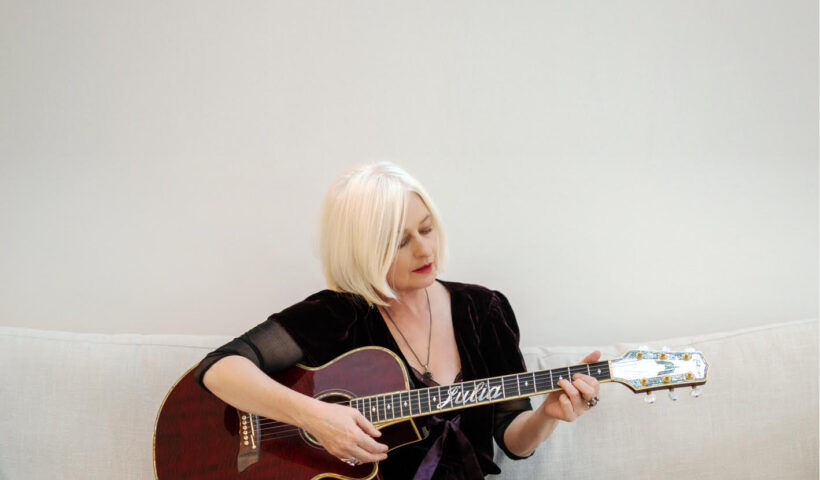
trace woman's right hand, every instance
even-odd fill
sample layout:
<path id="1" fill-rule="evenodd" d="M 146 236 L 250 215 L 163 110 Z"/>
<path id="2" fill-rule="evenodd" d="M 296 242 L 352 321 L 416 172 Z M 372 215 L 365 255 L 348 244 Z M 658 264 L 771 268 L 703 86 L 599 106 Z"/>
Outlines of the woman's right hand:
<path id="1" fill-rule="evenodd" d="M 347 462 L 353 459 L 354 463 L 370 463 L 386 459 L 388 447 L 374 439 L 381 436 L 381 432 L 357 410 L 350 407 L 323 402 L 317 400 L 303 426 L 327 451 L 341 460 Z"/>

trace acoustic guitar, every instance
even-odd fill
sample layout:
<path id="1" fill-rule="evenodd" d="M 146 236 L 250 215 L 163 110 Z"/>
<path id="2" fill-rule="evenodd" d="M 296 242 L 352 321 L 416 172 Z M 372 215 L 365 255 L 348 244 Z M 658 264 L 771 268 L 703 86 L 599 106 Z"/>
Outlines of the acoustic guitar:
<path id="1" fill-rule="evenodd" d="M 668 389 L 675 400 L 676 388 L 691 386 L 693 396 L 699 395 L 699 386 L 707 382 L 708 365 L 699 351 L 653 351 L 642 349 L 629 351 L 619 359 L 469 381 L 429 388 L 411 389 L 408 374 L 402 362 L 392 351 L 379 347 L 364 347 L 347 353 L 318 368 L 311 368 L 299 365 L 272 375 L 273 379 L 299 392 L 325 401 L 345 404 L 357 409 L 383 433 L 379 440 L 392 449 L 423 439 L 427 431 L 413 419 L 437 413 L 547 393 L 559 390 L 558 381 L 578 373 L 588 374 L 602 382 L 618 382 L 637 392 L 648 392 L 647 400 L 654 401 L 653 390 Z M 172 387 L 160 407 L 154 431 L 154 469 L 157 480 L 195 479 L 200 480 L 255 480 L 284 479 L 303 480 L 325 478 L 368 480 L 377 476 L 378 463 L 349 466 L 329 453 L 305 430 L 231 407 L 203 389 L 195 382 L 192 368 Z"/>

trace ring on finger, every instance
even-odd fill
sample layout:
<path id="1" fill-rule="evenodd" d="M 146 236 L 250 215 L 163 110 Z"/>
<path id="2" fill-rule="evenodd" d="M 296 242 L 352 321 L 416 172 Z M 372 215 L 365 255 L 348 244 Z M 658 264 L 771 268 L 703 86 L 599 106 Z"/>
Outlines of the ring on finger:
<path id="1" fill-rule="evenodd" d="M 345 463 L 351 466 L 355 466 L 359 464 L 360 462 L 356 457 L 350 456 L 352 457 L 341 459 L 344 463 Z"/>
<path id="2" fill-rule="evenodd" d="M 586 402 L 587 407 L 590 408 L 591 408 L 597 405 L 599 401 L 599 397 L 595 396 L 594 397 Z"/>

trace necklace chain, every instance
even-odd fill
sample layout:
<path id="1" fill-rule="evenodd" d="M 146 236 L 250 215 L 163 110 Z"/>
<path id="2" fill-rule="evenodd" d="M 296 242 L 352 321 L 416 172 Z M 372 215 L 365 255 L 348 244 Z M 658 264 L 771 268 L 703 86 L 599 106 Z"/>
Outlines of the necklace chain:
<path id="1" fill-rule="evenodd" d="M 428 341 L 426 363 L 422 363 L 419 357 L 393 319 L 386 307 L 384 309 L 388 319 L 410 350 L 410 351 L 421 366 L 423 366 L 424 370 L 422 374 L 428 380 L 432 379 L 432 372 L 429 371 L 429 367 L 431 347 L 432 325 L 432 315 L 429 295 L 425 287 L 425 293 L 427 301 L 429 322 L 428 337 Z"/>

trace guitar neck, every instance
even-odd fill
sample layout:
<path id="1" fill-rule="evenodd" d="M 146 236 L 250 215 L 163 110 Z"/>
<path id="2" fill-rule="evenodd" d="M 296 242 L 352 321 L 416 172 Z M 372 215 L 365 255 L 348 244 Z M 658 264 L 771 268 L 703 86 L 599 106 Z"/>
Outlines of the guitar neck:
<path id="1" fill-rule="evenodd" d="M 373 423 L 381 423 L 437 413 L 538 395 L 560 390 L 559 380 L 569 378 L 578 373 L 589 375 L 600 381 L 611 381 L 610 364 L 609 360 L 590 364 L 583 364 L 567 367 L 508 375 L 433 387 L 395 392 L 377 395 L 355 398 L 350 401 L 350 406 L 357 409 Z"/>

